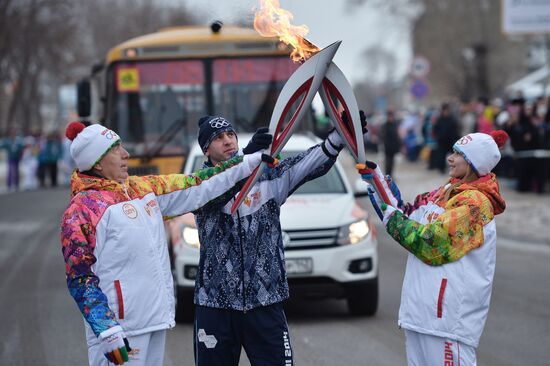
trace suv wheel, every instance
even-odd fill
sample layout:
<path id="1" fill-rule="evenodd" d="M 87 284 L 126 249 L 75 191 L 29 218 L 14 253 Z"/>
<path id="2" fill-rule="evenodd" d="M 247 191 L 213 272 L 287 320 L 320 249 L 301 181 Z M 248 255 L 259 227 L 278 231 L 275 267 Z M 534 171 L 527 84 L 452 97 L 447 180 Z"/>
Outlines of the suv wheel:
<path id="1" fill-rule="evenodd" d="M 347 297 L 348 307 L 349 311 L 352 315 L 371 316 L 376 313 L 378 305 L 378 278 L 377 278 L 371 282 L 359 286 L 355 286 L 349 290 Z"/>
<path id="2" fill-rule="evenodd" d="M 195 306 L 193 300 L 194 291 L 192 290 L 190 291 L 177 286 L 176 291 L 176 305 L 175 318 L 177 323 L 192 323 L 194 320 L 195 310 Z"/>

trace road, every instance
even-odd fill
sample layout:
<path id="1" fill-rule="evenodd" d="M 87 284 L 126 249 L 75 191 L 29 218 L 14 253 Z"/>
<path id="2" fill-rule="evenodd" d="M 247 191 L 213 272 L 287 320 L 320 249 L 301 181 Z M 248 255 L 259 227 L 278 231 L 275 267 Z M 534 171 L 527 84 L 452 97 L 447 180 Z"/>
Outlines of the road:
<path id="1" fill-rule="evenodd" d="M 43 191 L 0 195 L 0 315 L 0 365 L 85 365 L 87 360 L 82 319 L 74 302 L 66 289 L 64 267 L 59 240 L 59 220 L 68 200 L 68 190 L 60 188 Z M 286 306 L 295 356 L 296 365 L 405 365 L 404 338 L 396 323 L 402 279 L 406 256 L 405 252 L 385 234 L 380 235 L 380 303 L 377 315 L 370 318 L 357 318 L 347 315 L 344 301 L 300 302 L 291 300 Z M 490 313 L 478 352 L 478 365 L 548 365 L 550 356 L 549 344 L 550 330 L 550 250 L 546 248 L 522 248 L 520 244 L 508 240 L 498 247 L 495 281 Z M 178 325 L 168 335 L 165 365 L 193 365 L 192 330 L 191 325 Z M 248 365 L 244 353 L 240 364 Z"/>

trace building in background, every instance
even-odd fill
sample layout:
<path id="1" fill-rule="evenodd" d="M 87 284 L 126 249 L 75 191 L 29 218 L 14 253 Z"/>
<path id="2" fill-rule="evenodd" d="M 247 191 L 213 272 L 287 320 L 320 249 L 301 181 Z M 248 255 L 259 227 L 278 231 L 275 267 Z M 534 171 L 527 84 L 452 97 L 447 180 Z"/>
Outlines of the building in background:
<path id="1" fill-rule="evenodd" d="M 430 89 L 424 101 L 428 104 L 438 104 L 442 101 L 457 98 L 464 100 L 472 100 L 482 97 L 503 96 L 506 86 L 528 73 L 528 59 L 529 39 L 524 37 L 508 36 L 502 32 L 501 23 L 502 2 L 498 0 L 465 0 L 461 2 L 433 0 L 425 0 L 425 11 L 417 20 L 413 29 L 413 53 L 422 55 L 431 63 L 430 73 L 425 77 Z"/>

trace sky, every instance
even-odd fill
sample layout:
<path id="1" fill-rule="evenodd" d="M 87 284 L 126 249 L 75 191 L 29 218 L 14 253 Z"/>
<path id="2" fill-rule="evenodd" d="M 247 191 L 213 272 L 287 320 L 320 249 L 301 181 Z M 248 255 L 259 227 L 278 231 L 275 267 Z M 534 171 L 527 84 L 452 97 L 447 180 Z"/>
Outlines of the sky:
<path id="1" fill-rule="evenodd" d="M 351 12 L 345 6 L 346 0 L 280 0 L 280 6 L 294 14 L 293 25 L 307 25 L 310 30 L 307 38 L 321 48 L 339 40 L 343 41 L 333 61 L 339 66 L 352 85 L 365 78 L 368 72 L 365 67 L 364 53 L 367 48 L 374 46 L 380 46 L 395 53 L 398 63 L 398 68 L 394 72 L 398 75 L 403 75 L 408 71 L 411 58 L 410 37 L 408 27 L 398 20 L 392 18 L 376 9 L 366 6 L 357 7 Z M 231 24 L 243 18 L 251 21 L 254 16 L 254 9 L 260 7 L 260 0 L 179 0 L 184 2 L 189 10 L 195 10 L 203 16 L 206 25 L 215 20 L 221 20 L 227 24 Z"/>

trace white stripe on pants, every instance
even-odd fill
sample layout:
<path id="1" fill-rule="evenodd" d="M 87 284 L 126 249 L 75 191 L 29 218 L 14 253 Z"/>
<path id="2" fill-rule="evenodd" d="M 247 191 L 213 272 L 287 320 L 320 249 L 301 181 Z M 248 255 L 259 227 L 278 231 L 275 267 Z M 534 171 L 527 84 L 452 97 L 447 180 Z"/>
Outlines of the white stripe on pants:
<path id="1" fill-rule="evenodd" d="M 407 362 L 408 366 L 476 366 L 476 348 L 465 344 L 459 341 L 416 332 L 405 329 Z"/>
<path id="2" fill-rule="evenodd" d="M 166 330 L 161 330 L 132 337 L 127 337 L 130 346 L 132 350 L 131 355 L 129 355 L 129 362 L 123 365 L 136 366 L 157 366 L 163 364 L 165 349 Z M 108 361 L 102 352 L 100 343 L 88 348 L 89 366 L 108 366 L 113 364 L 108 362 Z"/>

